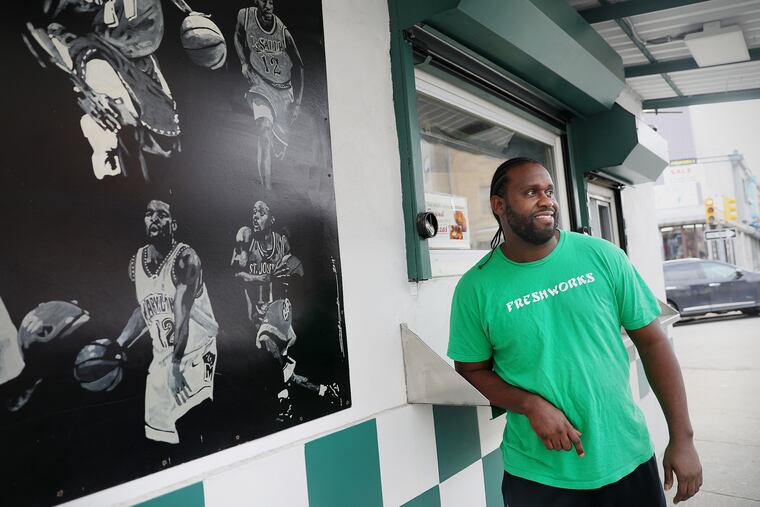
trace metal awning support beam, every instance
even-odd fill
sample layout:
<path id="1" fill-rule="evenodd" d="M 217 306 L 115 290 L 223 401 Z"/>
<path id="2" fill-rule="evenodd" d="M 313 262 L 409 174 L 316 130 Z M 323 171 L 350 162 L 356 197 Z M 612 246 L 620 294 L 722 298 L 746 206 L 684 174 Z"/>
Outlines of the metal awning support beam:
<path id="1" fill-rule="evenodd" d="M 715 68 L 745 62 L 737 62 L 709 67 L 699 67 L 693 58 L 687 58 L 675 60 L 630 66 L 624 68 L 625 76 L 627 78 L 639 77 L 692 70 L 703 68 Z M 756 61 L 760 60 L 760 48 L 749 49 L 750 61 Z"/>
<path id="2" fill-rule="evenodd" d="M 740 90 L 739 91 L 714 93 L 676 97 L 644 100 L 642 104 L 643 109 L 649 110 L 658 109 L 663 109 L 695 105 L 747 100 L 760 99 L 760 88 L 756 89 Z"/>
<path id="3" fill-rule="evenodd" d="M 642 14 L 704 2 L 708 0 L 628 0 L 628 1 L 604 5 L 579 11 L 577 12 L 590 24 L 597 23 Z"/>

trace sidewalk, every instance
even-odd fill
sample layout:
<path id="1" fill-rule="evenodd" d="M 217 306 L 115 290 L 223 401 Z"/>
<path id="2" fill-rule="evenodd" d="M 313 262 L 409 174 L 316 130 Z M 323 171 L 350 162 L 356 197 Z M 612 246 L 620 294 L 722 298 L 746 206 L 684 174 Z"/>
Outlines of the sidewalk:
<path id="1" fill-rule="evenodd" d="M 740 507 L 760 506 L 760 317 L 750 318 L 733 315 L 729 317 L 704 319 L 679 325 L 673 328 L 674 347 L 682 368 L 686 386 L 692 423 L 695 431 L 695 441 L 703 467 L 704 483 L 699 494 L 682 505 L 689 507 Z M 673 490 L 667 495 L 669 505 L 674 494 Z"/>

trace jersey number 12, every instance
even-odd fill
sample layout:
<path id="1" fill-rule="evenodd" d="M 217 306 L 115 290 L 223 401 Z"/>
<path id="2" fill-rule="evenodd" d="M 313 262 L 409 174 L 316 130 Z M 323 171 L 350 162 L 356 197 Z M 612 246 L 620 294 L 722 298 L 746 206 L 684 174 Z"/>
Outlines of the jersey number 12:
<path id="1" fill-rule="evenodd" d="M 173 319 L 169 318 L 165 318 L 159 323 L 157 320 L 155 323 L 160 343 L 165 347 L 173 346 L 175 341 L 174 332 L 175 328 Z"/>
<path id="2" fill-rule="evenodd" d="M 272 74 L 277 75 L 281 74 L 279 62 L 277 58 L 273 57 L 261 56 L 262 61 L 266 72 Z"/>

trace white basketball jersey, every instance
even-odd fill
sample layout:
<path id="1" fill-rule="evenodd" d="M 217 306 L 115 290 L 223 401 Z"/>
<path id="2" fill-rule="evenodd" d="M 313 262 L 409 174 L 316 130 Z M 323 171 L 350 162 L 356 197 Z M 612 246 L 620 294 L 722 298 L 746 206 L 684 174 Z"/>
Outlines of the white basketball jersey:
<path id="1" fill-rule="evenodd" d="M 259 22 L 257 14 L 257 8 L 253 7 L 245 10 L 245 25 L 246 39 L 250 52 L 250 63 L 254 70 L 271 85 L 276 88 L 290 88 L 292 62 L 286 50 L 285 26 L 277 16 L 273 16 L 274 20 L 272 28 L 268 31 L 262 28 Z"/>
<path id="2" fill-rule="evenodd" d="M 137 300 L 140 306 L 141 312 L 151 335 L 154 352 L 154 360 L 173 351 L 175 340 L 175 328 L 174 309 L 176 289 L 172 276 L 177 257 L 188 245 L 178 242 L 164 259 L 155 274 L 150 274 L 147 268 L 147 246 L 140 248 L 135 256 L 135 283 Z M 189 334 L 185 354 L 189 353 L 207 344 L 218 333 L 218 325 L 214 316 L 206 288 L 203 282 L 190 311 Z"/>

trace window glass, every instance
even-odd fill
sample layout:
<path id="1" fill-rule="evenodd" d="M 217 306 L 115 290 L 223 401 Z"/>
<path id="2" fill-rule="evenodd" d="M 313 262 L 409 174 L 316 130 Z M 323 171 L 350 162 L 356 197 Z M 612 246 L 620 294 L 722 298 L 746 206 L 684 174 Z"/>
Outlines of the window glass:
<path id="1" fill-rule="evenodd" d="M 497 223 L 490 210 L 489 198 L 491 177 L 499 164 L 510 158 L 520 156 L 533 158 L 542 164 L 550 173 L 556 184 L 553 147 L 496 123 L 482 118 L 447 103 L 418 92 L 417 96 L 424 175 L 424 187 L 427 208 L 435 213 L 439 222 L 439 233 L 429 241 L 430 249 L 469 249 L 482 250 L 490 248 L 489 244 L 497 229 Z"/>
<path id="2" fill-rule="evenodd" d="M 599 215 L 600 223 L 600 228 L 603 238 L 608 241 L 614 242 L 614 237 L 612 229 L 612 219 L 609 205 L 605 203 L 600 202 L 598 206 Z"/>
<path id="3" fill-rule="evenodd" d="M 703 263 L 703 268 L 706 272 L 707 278 L 714 279 L 723 279 L 728 280 L 736 278 L 736 269 L 730 266 L 722 264 L 711 262 Z"/>
<path id="4" fill-rule="evenodd" d="M 684 282 L 695 281 L 704 278 L 703 274 L 698 263 L 694 262 L 695 263 L 687 263 L 668 265 L 665 267 L 664 272 L 666 282 Z"/>
<path id="5" fill-rule="evenodd" d="M 670 260 L 686 258 L 708 258 L 708 253 L 707 242 L 704 240 L 702 224 L 697 224 L 693 226 L 678 226 L 664 227 L 660 229 L 662 237 L 663 252 L 665 260 Z"/>

